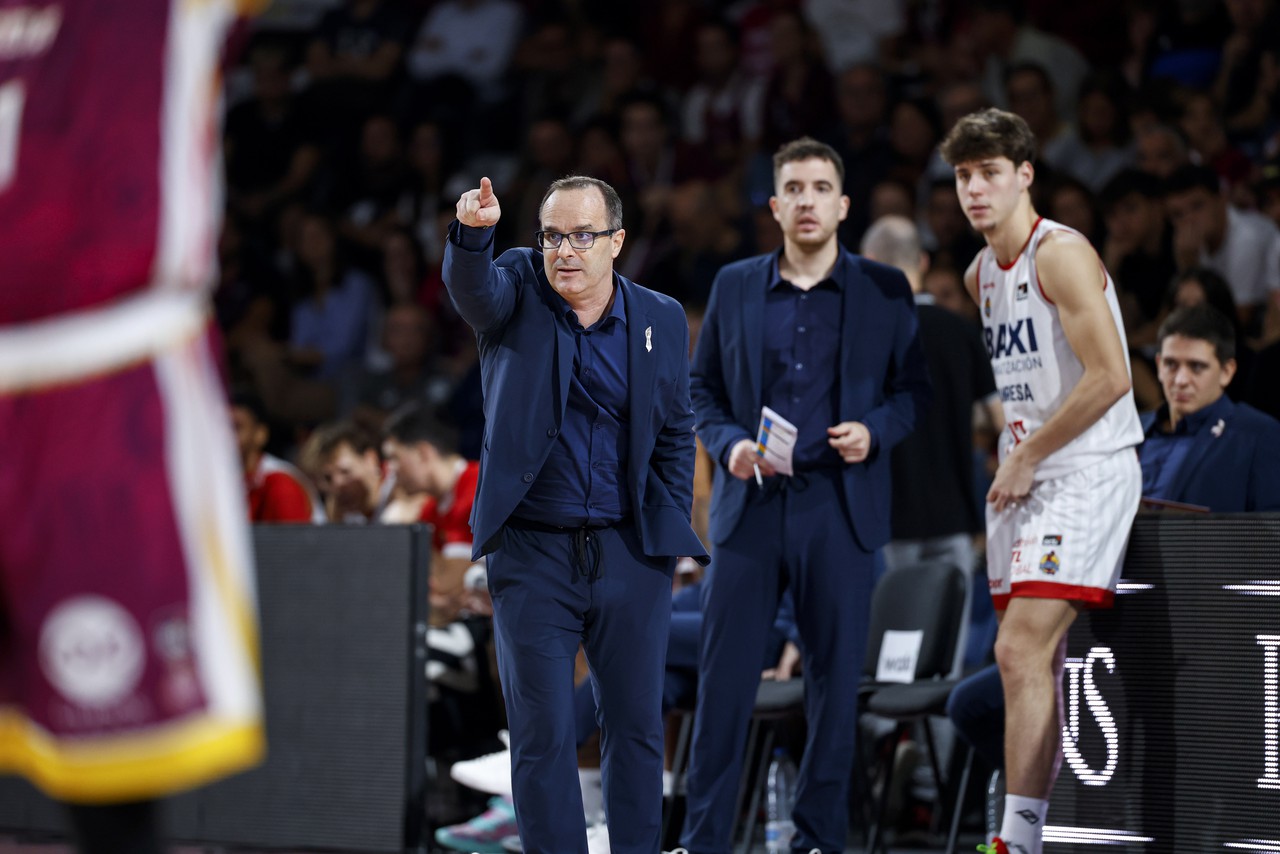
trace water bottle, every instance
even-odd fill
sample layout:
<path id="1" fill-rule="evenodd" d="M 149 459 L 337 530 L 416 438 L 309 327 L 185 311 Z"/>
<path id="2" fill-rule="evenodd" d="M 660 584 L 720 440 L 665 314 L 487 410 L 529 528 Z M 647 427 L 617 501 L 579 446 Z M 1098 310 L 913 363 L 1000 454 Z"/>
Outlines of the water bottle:
<path id="1" fill-rule="evenodd" d="M 776 748 L 767 772 L 765 843 L 766 854 L 789 854 L 795 829 L 792 819 L 796 780 L 796 769 L 785 748 Z"/>

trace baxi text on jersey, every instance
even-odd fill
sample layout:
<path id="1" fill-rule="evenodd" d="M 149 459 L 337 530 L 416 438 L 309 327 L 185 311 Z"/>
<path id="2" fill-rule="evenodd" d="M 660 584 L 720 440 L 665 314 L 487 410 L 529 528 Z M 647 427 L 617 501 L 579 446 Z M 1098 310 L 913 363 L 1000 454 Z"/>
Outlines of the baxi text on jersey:
<path id="1" fill-rule="evenodd" d="M 1018 354 L 1024 355 L 1039 351 L 1033 320 L 1028 317 L 1012 323 L 1001 322 L 993 326 L 984 327 L 985 343 L 989 359 L 999 359 Z"/>

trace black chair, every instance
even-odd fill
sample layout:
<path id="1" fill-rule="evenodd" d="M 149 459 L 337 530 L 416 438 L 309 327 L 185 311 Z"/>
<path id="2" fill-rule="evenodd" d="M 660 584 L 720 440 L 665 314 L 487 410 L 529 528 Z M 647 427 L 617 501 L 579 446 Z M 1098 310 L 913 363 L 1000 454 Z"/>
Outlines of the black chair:
<path id="1" fill-rule="evenodd" d="M 859 692 L 859 714 L 870 713 L 897 722 L 893 740 L 895 745 L 913 723 L 935 716 L 944 716 L 947 699 L 958 680 L 950 678 L 961 626 L 967 615 L 965 574 L 957 567 L 942 563 L 925 563 L 889 570 L 877 584 L 872 594 L 870 629 L 863 684 Z M 886 632 L 921 632 L 919 647 L 911 682 L 877 681 L 877 672 Z M 886 851 L 883 831 L 885 808 L 892 782 L 893 760 L 892 752 L 883 764 L 881 792 L 867 850 L 874 853 Z M 944 782 L 951 783 L 942 773 L 930 727 L 924 727 L 929 756 L 939 785 L 940 802 L 946 802 Z M 948 851 L 953 851 L 958 830 L 957 815 L 952 816 Z"/>

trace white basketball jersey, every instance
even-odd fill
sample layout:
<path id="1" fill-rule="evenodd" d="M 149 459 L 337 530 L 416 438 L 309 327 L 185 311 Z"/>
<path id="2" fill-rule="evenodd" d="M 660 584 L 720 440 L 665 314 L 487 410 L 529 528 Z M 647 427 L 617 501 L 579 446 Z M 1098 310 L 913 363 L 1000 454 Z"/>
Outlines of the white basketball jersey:
<path id="1" fill-rule="evenodd" d="M 1037 221 L 1025 247 L 1009 267 L 1002 267 L 988 247 L 981 252 L 978 270 L 979 298 L 986 346 L 1000 392 L 1007 428 L 998 446 L 1001 461 L 1015 445 L 1036 431 L 1058 410 L 1083 375 L 1083 365 L 1070 346 L 1064 334 L 1057 307 L 1042 293 L 1035 263 L 1037 249 L 1044 236 L 1056 230 L 1075 231 L 1061 224 L 1042 218 Z M 1082 434 L 1040 462 L 1035 475 L 1038 480 L 1059 477 L 1097 462 L 1116 451 L 1137 445 L 1144 438 L 1131 390 Z M 1104 268 L 1105 296 L 1124 349 L 1127 371 L 1129 367 L 1127 346 L 1113 280 Z"/>

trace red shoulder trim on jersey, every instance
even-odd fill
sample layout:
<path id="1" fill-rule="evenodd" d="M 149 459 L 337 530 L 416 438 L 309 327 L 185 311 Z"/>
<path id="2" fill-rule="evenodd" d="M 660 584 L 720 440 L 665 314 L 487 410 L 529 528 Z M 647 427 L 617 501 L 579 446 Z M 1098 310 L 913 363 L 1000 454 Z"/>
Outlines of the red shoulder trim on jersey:
<path id="1" fill-rule="evenodd" d="M 1008 265 L 1001 264 L 997 258 L 995 259 L 998 267 L 1002 270 L 1007 271 L 1013 268 L 1017 261 L 1025 251 L 1036 231 L 1039 225 L 1044 218 L 1040 215 L 1035 222 L 1026 240 L 1018 252 Z"/>
<path id="2" fill-rule="evenodd" d="M 1095 255 L 1102 273 L 1104 294 L 1108 286 L 1109 274 L 1100 255 L 1090 242 L 1090 247 L 1094 249 Z M 1040 279 L 1038 265 L 1036 270 L 1037 282 L 1037 286 L 1043 298 L 1051 305 L 1056 305 L 1052 299 L 1048 297 L 1044 290 Z M 1071 231 L 1079 235 L 1079 232 Z"/>

